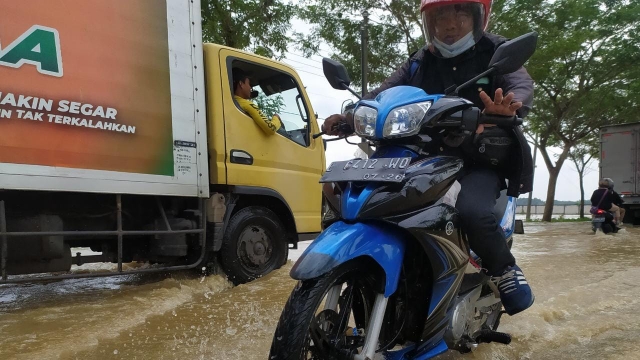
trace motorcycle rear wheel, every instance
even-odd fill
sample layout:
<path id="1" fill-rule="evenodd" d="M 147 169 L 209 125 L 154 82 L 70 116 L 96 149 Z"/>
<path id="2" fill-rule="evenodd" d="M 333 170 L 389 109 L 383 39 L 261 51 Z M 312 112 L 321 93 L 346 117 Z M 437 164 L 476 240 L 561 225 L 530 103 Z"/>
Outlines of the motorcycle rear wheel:
<path id="1" fill-rule="evenodd" d="M 366 280 L 368 271 L 362 262 L 352 261 L 346 263 L 318 278 L 299 282 L 292 292 L 284 308 L 274 335 L 269 358 L 271 360 L 332 359 L 350 359 L 362 349 L 375 297 L 375 292 Z M 330 294 L 336 295 L 340 293 L 338 302 L 335 306 L 331 306 Z"/>

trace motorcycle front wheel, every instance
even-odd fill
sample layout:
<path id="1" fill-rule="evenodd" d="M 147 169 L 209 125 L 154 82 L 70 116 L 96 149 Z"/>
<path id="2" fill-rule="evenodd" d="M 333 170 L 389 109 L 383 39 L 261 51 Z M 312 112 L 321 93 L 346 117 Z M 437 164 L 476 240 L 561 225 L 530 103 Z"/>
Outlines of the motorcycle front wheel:
<path id="1" fill-rule="evenodd" d="M 344 264 L 318 278 L 299 282 L 292 292 L 284 308 L 275 332 L 269 356 L 269 360 L 336 359 L 352 359 L 354 354 L 358 354 L 362 349 L 375 298 L 375 293 L 368 278 L 372 275 L 364 262 L 352 261 Z"/>

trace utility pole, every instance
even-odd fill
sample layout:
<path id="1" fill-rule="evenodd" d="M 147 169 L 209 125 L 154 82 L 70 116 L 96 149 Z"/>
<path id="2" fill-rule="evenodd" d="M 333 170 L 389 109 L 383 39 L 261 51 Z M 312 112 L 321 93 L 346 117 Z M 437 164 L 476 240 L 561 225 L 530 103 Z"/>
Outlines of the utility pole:
<path id="1" fill-rule="evenodd" d="M 368 80 L 367 76 L 368 72 L 368 61 L 367 57 L 368 49 L 368 28 L 369 14 L 366 8 L 363 12 L 363 21 L 361 27 L 361 43 L 362 47 L 361 52 L 361 57 L 362 79 L 362 97 L 367 93 L 367 88 Z"/>
<path id="2" fill-rule="evenodd" d="M 526 214 L 526 220 L 529 221 L 531 220 L 531 211 L 532 195 L 532 191 L 530 191 L 528 197 L 527 209 Z M 534 172 L 534 176 L 535 174 L 536 162 L 537 148 L 538 140 L 538 136 L 536 134 L 536 136 L 534 147 L 533 162 Z"/>
<path id="3" fill-rule="evenodd" d="M 361 54 L 362 84 L 362 94 L 363 98 L 367 93 L 368 83 L 368 60 L 367 56 L 368 52 L 368 28 L 369 14 L 367 8 L 363 12 L 363 20 L 361 26 Z M 363 137 L 359 145 L 358 143 L 358 147 L 369 157 L 373 152 L 367 140 L 366 141 Z"/>

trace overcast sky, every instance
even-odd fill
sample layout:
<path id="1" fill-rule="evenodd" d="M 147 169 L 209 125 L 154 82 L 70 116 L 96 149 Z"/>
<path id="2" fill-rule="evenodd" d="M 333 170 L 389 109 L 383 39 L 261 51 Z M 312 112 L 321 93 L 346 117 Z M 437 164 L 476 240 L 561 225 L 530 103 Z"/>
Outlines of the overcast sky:
<path id="1" fill-rule="evenodd" d="M 304 58 L 301 53 L 292 49 L 286 53 L 283 61 L 296 69 L 305 86 L 315 112 L 321 120 L 332 114 L 339 113 L 343 102 L 348 99 L 355 99 L 346 91 L 336 90 L 332 88 L 322 74 L 321 56 L 315 56 Z M 567 160 L 560 173 L 556 190 L 555 200 L 567 200 L 571 201 L 580 199 L 579 180 L 577 170 L 571 161 Z M 538 153 L 536 163 L 533 196 L 545 200 L 548 186 L 549 175 L 542 156 Z M 327 166 L 331 161 L 347 160 L 353 158 L 357 147 L 348 144 L 343 140 L 328 143 L 327 152 Z M 584 180 L 585 188 L 585 197 L 589 199 L 598 182 L 598 161 L 593 161 L 590 165 Z M 328 56 L 332 53 L 325 44 L 321 49 L 322 56 Z M 307 24 L 295 21 L 296 29 L 308 28 Z M 352 79 L 361 75 L 359 74 L 350 74 Z M 353 137 L 351 142 L 358 142 L 359 138 Z M 561 149 L 555 149 L 557 154 Z"/>

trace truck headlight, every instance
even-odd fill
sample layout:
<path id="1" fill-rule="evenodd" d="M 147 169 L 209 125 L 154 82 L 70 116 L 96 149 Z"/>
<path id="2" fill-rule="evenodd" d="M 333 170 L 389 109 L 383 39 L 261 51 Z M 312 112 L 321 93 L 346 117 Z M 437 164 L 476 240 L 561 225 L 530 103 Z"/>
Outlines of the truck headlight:
<path id="1" fill-rule="evenodd" d="M 409 136 L 417 134 L 420 131 L 419 126 L 426 113 L 432 105 L 432 101 L 427 101 L 425 102 L 416 103 L 398 107 L 390 111 L 385 121 L 383 132 L 383 137 L 390 137 Z"/>
<path id="2" fill-rule="evenodd" d="M 354 130 L 357 135 L 371 137 L 375 136 L 375 132 L 377 115 L 377 110 L 373 108 L 365 106 L 361 106 L 354 112 Z"/>

